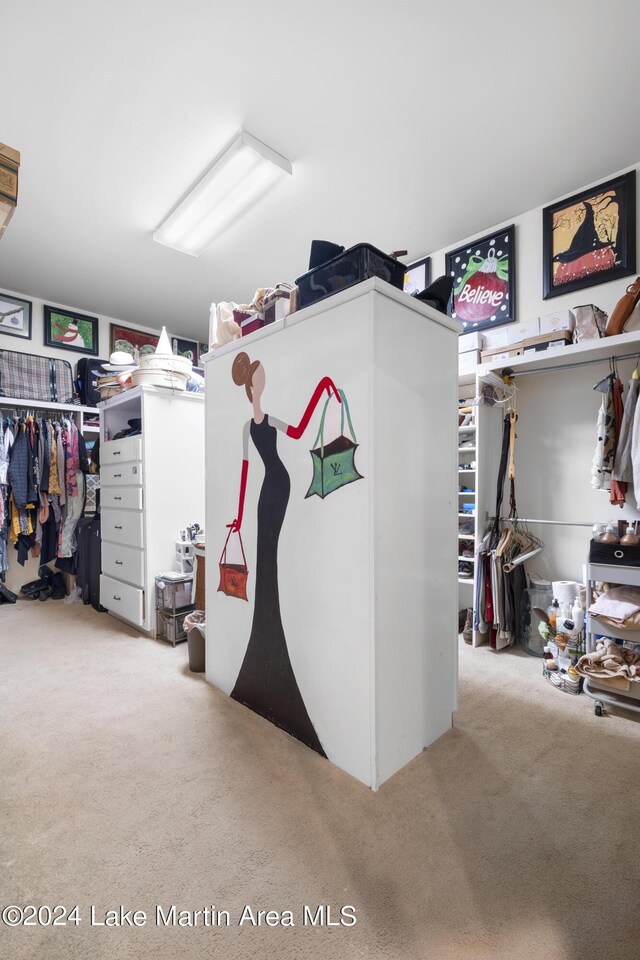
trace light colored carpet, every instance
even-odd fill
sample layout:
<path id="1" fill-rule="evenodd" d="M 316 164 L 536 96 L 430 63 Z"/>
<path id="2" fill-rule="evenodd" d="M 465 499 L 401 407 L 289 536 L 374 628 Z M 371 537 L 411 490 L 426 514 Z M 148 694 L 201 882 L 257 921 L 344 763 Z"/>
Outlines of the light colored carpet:
<path id="1" fill-rule="evenodd" d="M 0 930 L 0 954 L 12 960 L 236 958 L 347 960 L 364 957 L 415 960 L 633 960 L 640 955 L 638 824 L 640 769 L 640 724 L 621 717 L 594 718 L 592 701 L 563 694 L 542 681 L 539 662 L 522 655 L 461 647 L 461 693 L 455 728 L 374 794 L 289 737 L 188 672 L 186 645 L 175 648 L 138 636 L 90 608 L 47 601 L 0 609 L 2 853 L 1 903 L 80 905 L 81 926 Z M 212 904 L 231 913 L 229 928 L 156 928 L 155 904 L 193 910 Z M 356 907 L 356 927 L 311 928 L 300 923 L 303 904 Z M 134 930 L 89 927 L 89 904 L 101 913 L 120 905 L 149 912 L 148 926 Z M 243 905 L 294 911 L 294 928 L 236 926 Z"/>

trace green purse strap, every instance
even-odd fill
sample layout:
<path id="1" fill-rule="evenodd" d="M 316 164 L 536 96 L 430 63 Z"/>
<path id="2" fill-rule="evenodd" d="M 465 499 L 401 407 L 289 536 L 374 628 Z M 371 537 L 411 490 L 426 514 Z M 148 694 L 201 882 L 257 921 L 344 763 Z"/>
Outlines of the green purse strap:
<path id="1" fill-rule="evenodd" d="M 356 437 L 352 423 L 349 407 L 344 391 L 341 389 L 337 389 L 341 400 L 341 436 L 344 432 L 345 412 L 353 443 L 357 443 Z M 320 441 L 321 457 L 324 457 L 324 427 L 327 409 L 332 398 L 329 396 L 325 403 L 317 435 L 312 448 L 316 448 Z"/>

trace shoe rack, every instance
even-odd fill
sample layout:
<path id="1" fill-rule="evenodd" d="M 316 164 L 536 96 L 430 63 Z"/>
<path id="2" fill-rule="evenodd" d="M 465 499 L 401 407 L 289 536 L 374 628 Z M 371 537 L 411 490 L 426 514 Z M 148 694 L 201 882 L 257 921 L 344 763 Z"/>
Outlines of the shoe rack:
<path id="1" fill-rule="evenodd" d="M 473 605 L 473 596 L 471 592 L 473 586 L 475 569 L 476 525 L 476 408 L 473 402 L 475 395 L 475 377 L 472 382 L 466 377 L 459 380 L 458 441 L 458 577 L 461 607 L 469 607 Z"/>

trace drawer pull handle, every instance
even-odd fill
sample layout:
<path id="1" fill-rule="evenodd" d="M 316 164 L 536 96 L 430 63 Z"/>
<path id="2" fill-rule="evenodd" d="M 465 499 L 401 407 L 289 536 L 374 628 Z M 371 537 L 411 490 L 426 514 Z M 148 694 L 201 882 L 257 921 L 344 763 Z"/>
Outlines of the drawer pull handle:
<path id="1" fill-rule="evenodd" d="M 122 525 L 115 525 L 115 529 L 118 530 L 122 530 Z"/>
<path id="2" fill-rule="evenodd" d="M 117 565 L 123 565 L 123 562 L 118 560 L 116 560 L 115 563 Z"/>
<path id="3" fill-rule="evenodd" d="M 121 455 L 121 451 L 113 451 L 113 456 L 116 456 Z"/>
<path id="4" fill-rule="evenodd" d="M 121 597 L 116 595 L 113 595 L 113 599 L 117 601 L 121 601 Z"/>
<path id="5" fill-rule="evenodd" d="M 120 496 L 114 496 L 113 500 L 121 501 L 122 499 L 122 497 Z"/>
<path id="6" fill-rule="evenodd" d="M 119 473 L 118 474 L 114 474 L 114 478 L 121 478 L 123 474 Z"/>

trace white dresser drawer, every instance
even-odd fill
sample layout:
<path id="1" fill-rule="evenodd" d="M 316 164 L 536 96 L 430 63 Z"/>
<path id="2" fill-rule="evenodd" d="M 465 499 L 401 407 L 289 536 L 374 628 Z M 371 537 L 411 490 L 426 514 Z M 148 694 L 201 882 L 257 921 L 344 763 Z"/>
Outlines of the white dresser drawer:
<path id="1" fill-rule="evenodd" d="M 144 553 L 141 549 L 108 542 L 102 542 L 102 574 L 142 587 L 144 583 Z"/>
<path id="2" fill-rule="evenodd" d="M 123 508 L 137 510 L 142 510 L 143 500 L 142 487 L 118 487 L 108 486 L 101 489 L 101 508 L 107 508 L 112 507 L 118 509 Z"/>
<path id="3" fill-rule="evenodd" d="M 142 460 L 142 439 L 140 435 L 135 437 L 129 437 L 118 440 L 105 441 L 101 444 L 100 451 L 100 458 L 101 464 L 112 464 L 120 462 Z"/>
<path id="4" fill-rule="evenodd" d="M 105 575 L 101 575 L 100 582 L 100 602 L 108 610 L 139 626 L 144 624 L 144 591 L 136 587 L 125 584 Z"/>
<path id="5" fill-rule="evenodd" d="M 132 462 L 113 465 L 101 466 L 100 473 L 100 481 L 102 489 L 109 486 L 136 485 L 142 485 L 142 463 Z"/>
<path id="6" fill-rule="evenodd" d="M 101 514 L 101 528 L 102 540 L 135 547 L 143 548 L 143 513 L 136 511 L 132 511 L 108 509 L 102 509 Z"/>

